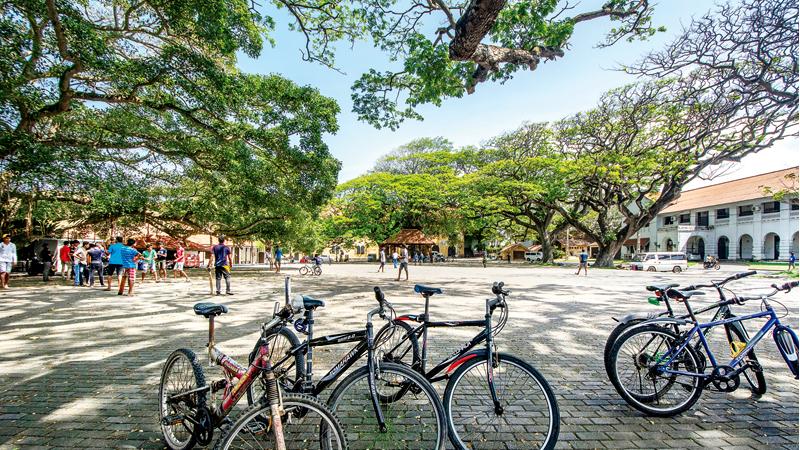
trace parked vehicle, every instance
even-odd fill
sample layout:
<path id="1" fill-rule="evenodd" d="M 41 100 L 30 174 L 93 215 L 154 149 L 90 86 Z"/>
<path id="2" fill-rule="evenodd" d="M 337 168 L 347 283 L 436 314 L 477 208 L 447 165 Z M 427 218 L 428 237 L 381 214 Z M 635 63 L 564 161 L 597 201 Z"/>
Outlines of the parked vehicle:
<path id="1" fill-rule="evenodd" d="M 431 254 L 431 259 L 432 257 L 433 262 L 446 262 L 446 259 L 445 255 L 437 251 L 433 251 Z"/>
<path id="2" fill-rule="evenodd" d="M 543 253 L 541 252 L 526 252 L 525 255 L 525 260 L 530 263 L 541 262 L 542 262 L 543 258 Z"/>
<path id="3" fill-rule="evenodd" d="M 638 255 L 630 265 L 630 270 L 646 270 L 651 272 L 662 271 L 670 271 L 678 273 L 688 269 L 688 261 L 685 253 L 681 252 L 650 252 Z"/>

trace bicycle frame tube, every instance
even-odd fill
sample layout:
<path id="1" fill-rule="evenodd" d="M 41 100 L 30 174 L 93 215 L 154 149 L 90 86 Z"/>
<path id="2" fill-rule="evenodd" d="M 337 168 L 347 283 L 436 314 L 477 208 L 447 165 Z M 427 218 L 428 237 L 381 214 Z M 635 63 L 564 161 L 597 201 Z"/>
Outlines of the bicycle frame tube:
<path id="1" fill-rule="evenodd" d="M 703 330 L 726 324 L 764 317 L 770 318 L 754 337 L 748 341 L 747 345 L 739 353 L 735 358 L 731 359 L 727 365 L 731 367 L 740 365 L 746 356 L 758 343 L 771 328 L 781 325 L 772 307 L 764 311 L 744 316 L 724 319 L 701 324 L 696 324 L 689 332 L 677 350 L 674 351 L 667 361 L 663 363 L 658 363 L 663 373 L 677 374 L 703 378 L 709 376 L 705 374 L 671 370 L 668 368 L 674 359 L 691 341 L 693 337 L 696 333 L 705 349 L 713 368 L 718 367 L 717 361 L 712 352 L 704 335 Z"/>
<path id="2" fill-rule="evenodd" d="M 246 370 L 234 360 L 218 350 L 217 348 L 212 348 L 213 354 L 217 363 L 223 368 L 227 375 L 239 379 L 234 385 L 227 388 L 219 408 L 223 415 L 226 415 L 245 393 L 249 387 L 258 377 L 262 371 L 272 371 L 269 360 L 269 350 L 268 345 L 264 344 L 259 349 L 259 355 Z"/>

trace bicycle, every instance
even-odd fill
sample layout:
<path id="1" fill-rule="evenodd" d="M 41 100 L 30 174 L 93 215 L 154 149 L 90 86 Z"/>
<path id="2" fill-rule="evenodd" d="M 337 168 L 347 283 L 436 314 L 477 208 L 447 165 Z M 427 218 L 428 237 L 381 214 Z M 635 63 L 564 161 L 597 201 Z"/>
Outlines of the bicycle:
<path id="1" fill-rule="evenodd" d="M 322 272 L 321 266 L 316 264 L 306 264 L 298 269 L 301 276 L 305 276 L 309 274 L 316 276 L 321 276 Z"/>
<path id="2" fill-rule="evenodd" d="M 368 311 L 366 329 L 314 338 L 314 312 L 325 305 L 324 301 L 307 296 L 297 296 L 304 306 L 303 316 L 294 322 L 294 327 L 299 333 L 307 335 L 306 341 L 296 345 L 290 344 L 281 357 L 275 360 L 273 366 L 278 374 L 279 385 L 285 390 L 317 397 L 335 382 L 366 353 L 367 357 L 366 365 L 354 370 L 336 385 L 328 400 L 328 406 L 338 417 L 351 440 L 358 442 L 360 448 L 376 448 L 386 450 L 397 448 L 414 448 L 422 450 L 443 449 L 446 438 L 446 421 L 441 401 L 431 384 L 415 371 L 403 365 L 379 360 L 374 352 L 382 340 L 390 336 L 386 333 L 373 336 L 373 316 L 388 320 L 394 317 L 394 310 L 376 286 L 375 291 L 378 307 Z M 313 377 L 313 348 L 344 343 L 357 343 L 316 383 Z M 398 386 L 407 386 L 411 392 L 406 398 L 387 403 L 385 392 L 394 390 Z M 253 402 L 261 396 L 256 385 L 248 391 L 248 401 Z M 288 330 L 284 326 L 274 332 L 291 343 L 292 339 L 287 337 Z M 283 324 L 291 323 L 293 317 L 281 317 Z M 297 370 L 299 362 L 305 360 L 305 369 Z M 254 350 L 250 358 L 258 355 Z"/>
<path id="3" fill-rule="evenodd" d="M 507 297 L 510 293 L 501 282 L 492 285 L 493 298 L 487 299 L 484 320 L 430 322 L 429 306 L 430 296 L 442 293 L 442 289 L 415 284 L 414 291 L 425 298 L 424 314 L 418 315 L 406 315 L 398 317 L 385 327 L 394 325 L 403 329 L 404 333 L 396 334 L 386 341 L 382 349 L 384 360 L 409 365 L 432 383 L 447 380 L 443 401 L 448 422 L 449 439 L 457 449 L 479 448 L 491 439 L 506 441 L 511 438 L 524 441 L 525 448 L 553 449 L 558 439 L 560 424 L 560 416 L 556 398 L 546 379 L 531 365 L 517 357 L 497 351 L 494 338 L 504 327 L 508 319 Z M 430 370 L 426 369 L 428 328 L 481 327 L 482 331 Z M 400 388 L 387 402 L 401 397 L 409 390 Z M 497 325 L 493 325 L 493 313 L 499 308 L 501 312 Z M 418 339 L 422 336 L 422 352 L 420 356 Z M 406 322 L 416 322 L 420 324 L 414 329 Z M 486 345 L 480 350 L 471 350 L 482 343 Z M 490 442 L 491 449 L 502 442 Z M 531 391 L 523 392 L 524 386 L 531 386 Z M 516 382 L 513 386 L 506 385 L 507 380 Z"/>
<path id="4" fill-rule="evenodd" d="M 736 296 L 732 299 L 717 302 L 717 306 L 740 304 L 756 299 L 761 300 L 761 312 L 704 323 L 699 322 L 689 302 L 691 297 L 703 292 L 668 290 L 668 296 L 684 303 L 689 315 L 689 319 L 656 319 L 663 321 L 669 320 L 679 325 L 690 325 L 690 330 L 679 334 L 659 324 L 646 322 L 623 333 L 614 345 L 611 356 L 619 393 L 627 403 L 646 414 L 663 417 L 673 416 L 689 409 L 697 402 L 703 390 L 712 384 L 715 389 L 724 392 L 732 392 L 740 386 L 740 374 L 748 368 L 747 355 L 771 329 L 778 349 L 794 377 L 798 379 L 798 337 L 792 329 L 781 324 L 779 318 L 768 299 L 779 292 L 788 292 L 799 284 L 795 281 L 779 287 L 773 284 L 771 293 L 750 297 Z M 709 346 L 703 331 L 710 328 L 764 317 L 768 318 L 767 322 L 745 346 L 732 354 L 732 359 L 725 364 L 720 364 Z M 700 340 L 711 364 L 711 373 L 706 373 L 706 367 L 701 368 L 698 355 L 691 344 L 695 336 Z"/>
<path id="5" fill-rule="evenodd" d="M 654 297 L 649 297 L 648 302 L 655 305 L 659 305 L 663 302 L 667 310 L 657 314 L 651 313 L 632 313 L 618 320 L 619 324 L 612 330 L 607 339 L 604 350 L 604 364 L 607 375 L 613 384 L 614 380 L 612 373 L 614 369 L 610 359 L 610 355 L 613 345 L 621 334 L 627 330 L 644 322 L 663 317 L 671 318 L 676 317 L 666 291 L 678 287 L 677 283 L 662 285 L 650 285 L 645 288 L 649 291 L 654 293 Z M 767 390 L 766 379 L 753 349 L 747 355 L 748 370 L 743 373 L 754 395 L 763 395 Z M 733 351 L 740 349 L 748 342 L 749 336 L 744 326 L 739 321 L 724 326 L 729 348 Z M 723 288 L 728 282 L 754 275 L 757 271 L 749 271 L 736 274 L 720 281 L 712 281 L 708 284 L 688 286 L 683 290 L 692 291 L 705 288 L 715 288 L 719 295 L 719 301 L 724 303 L 727 299 Z M 711 322 L 735 317 L 727 303 L 720 306 L 715 304 L 694 312 L 698 315 L 716 309 Z M 694 344 L 694 349 L 700 358 L 700 367 L 704 369 L 706 362 L 701 341 L 697 340 Z M 667 325 L 671 326 L 676 333 L 680 332 L 678 325 L 669 321 Z M 684 319 L 689 317 L 688 313 L 678 317 Z M 707 335 L 712 329 L 706 329 L 702 332 Z"/>
<path id="6" fill-rule="evenodd" d="M 242 447 L 257 448 L 273 448 L 281 450 L 309 448 L 309 442 L 319 442 L 320 448 L 327 450 L 347 450 L 347 443 L 341 423 L 330 410 L 317 399 L 305 395 L 281 393 L 269 360 L 270 354 L 268 336 L 281 322 L 280 318 L 291 315 L 292 306 L 287 304 L 273 320 L 262 325 L 262 333 L 256 346 L 258 354 L 246 369 L 215 346 L 215 318 L 229 311 L 225 305 L 210 303 L 197 303 L 193 308 L 195 313 L 209 319 L 208 346 L 209 362 L 222 367 L 224 379 L 208 383 L 203 368 L 192 350 L 181 348 L 171 353 L 164 366 L 159 387 L 160 423 L 165 441 L 171 449 L 190 450 L 195 444 L 206 445 L 212 442 L 215 428 L 230 425 L 214 448 L 223 450 Z M 255 381 L 260 378 L 264 380 L 266 394 L 231 425 L 227 417 L 235 405 Z M 212 396 L 219 391 L 224 392 L 218 405 L 209 407 L 206 396 L 211 392 Z"/>

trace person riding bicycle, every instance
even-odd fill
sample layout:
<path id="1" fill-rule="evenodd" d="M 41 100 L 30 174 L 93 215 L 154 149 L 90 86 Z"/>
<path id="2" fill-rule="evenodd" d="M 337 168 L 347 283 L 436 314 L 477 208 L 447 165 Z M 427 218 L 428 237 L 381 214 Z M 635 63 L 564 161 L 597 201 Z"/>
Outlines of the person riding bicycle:
<path id="1" fill-rule="evenodd" d="M 315 254 L 312 259 L 313 264 L 316 266 L 321 267 L 323 263 L 322 260 L 322 258 L 317 254 Z"/>

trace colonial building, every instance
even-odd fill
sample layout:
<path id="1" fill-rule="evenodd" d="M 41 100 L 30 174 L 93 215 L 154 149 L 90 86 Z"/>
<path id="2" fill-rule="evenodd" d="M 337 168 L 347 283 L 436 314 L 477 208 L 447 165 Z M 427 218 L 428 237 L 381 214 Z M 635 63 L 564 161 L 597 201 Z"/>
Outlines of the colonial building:
<path id="1" fill-rule="evenodd" d="M 685 191 L 678 199 L 659 214 L 654 221 L 640 231 L 623 250 L 623 256 L 630 256 L 638 243 L 639 251 L 684 251 L 690 260 L 701 260 L 709 255 L 728 260 L 788 260 L 790 251 L 798 252 L 798 227 L 797 168 L 790 168 Z M 768 193 L 787 189 L 796 191 L 779 202 Z"/>

